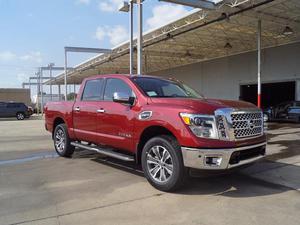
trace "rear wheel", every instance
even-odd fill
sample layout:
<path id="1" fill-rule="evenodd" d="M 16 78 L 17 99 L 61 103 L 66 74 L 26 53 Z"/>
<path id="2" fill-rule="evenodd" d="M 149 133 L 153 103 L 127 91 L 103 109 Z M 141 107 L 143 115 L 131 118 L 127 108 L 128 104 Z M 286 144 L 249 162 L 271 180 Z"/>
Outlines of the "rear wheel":
<path id="1" fill-rule="evenodd" d="M 178 143 L 174 137 L 166 135 L 161 136 L 152 138 L 146 144 L 143 149 L 142 156 L 142 165 L 145 176 L 152 186 L 162 191 L 174 191 L 182 186 L 186 174 L 181 152 L 181 149 Z"/>
<path id="2" fill-rule="evenodd" d="M 24 120 L 25 118 L 25 114 L 21 112 L 18 112 L 16 115 L 17 120 Z"/>
<path id="3" fill-rule="evenodd" d="M 74 152 L 75 148 L 75 147 L 71 145 L 71 141 L 68 134 L 67 126 L 64 124 L 60 124 L 55 127 L 55 128 L 53 136 L 54 144 L 55 149 L 58 154 L 63 157 L 71 157 Z"/>

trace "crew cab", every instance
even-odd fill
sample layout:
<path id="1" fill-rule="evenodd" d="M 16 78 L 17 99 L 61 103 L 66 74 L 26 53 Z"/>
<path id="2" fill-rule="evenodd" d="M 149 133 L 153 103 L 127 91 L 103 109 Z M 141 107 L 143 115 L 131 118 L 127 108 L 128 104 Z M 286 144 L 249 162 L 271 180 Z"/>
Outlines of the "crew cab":
<path id="1" fill-rule="evenodd" d="M 251 103 L 225 100 L 207 99 L 185 84 L 176 80 L 150 76 L 108 75 L 98 75 L 84 80 L 75 101 L 71 102 L 66 101 L 47 103 L 45 107 L 45 125 L 47 130 L 52 133 L 55 149 L 60 156 L 71 157 L 76 147 L 95 151 L 110 157 L 126 161 L 134 161 L 142 166 L 146 179 L 156 188 L 163 191 L 174 191 L 184 183 L 184 179 L 189 168 L 205 170 L 226 170 L 254 162 L 264 157 L 266 150 L 266 137 L 264 133 L 264 124 L 262 111 Z"/>

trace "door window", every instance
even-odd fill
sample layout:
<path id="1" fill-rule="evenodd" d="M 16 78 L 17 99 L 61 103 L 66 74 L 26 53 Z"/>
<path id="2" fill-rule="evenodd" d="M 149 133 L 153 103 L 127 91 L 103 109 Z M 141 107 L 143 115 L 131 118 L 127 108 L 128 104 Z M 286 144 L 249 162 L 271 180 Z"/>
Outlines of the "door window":
<path id="1" fill-rule="evenodd" d="M 97 101 L 102 100 L 103 80 L 104 81 L 103 79 L 97 79 L 93 80 L 89 80 L 86 82 L 82 97 L 82 101 Z"/>
<path id="2" fill-rule="evenodd" d="M 126 94 L 131 97 L 135 96 L 132 90 L 123 80 L 112 78 L 109 79 L 107 79 L 104 95 L 104 100 L 109 101 L 113 101 L 113 96 L 115 92 L 118 92 Z"/>
<path id="3" fill-rule="evenodd" d="M 6 108 L 6 104 L 4 103 L 0 103 L 0 109 L 5 109 Z"/>
<path id="4" fill-rule="evenodd" d="M 18 108 L 18 104 L 16 103 L 8 103 L 7 108 Z"/>

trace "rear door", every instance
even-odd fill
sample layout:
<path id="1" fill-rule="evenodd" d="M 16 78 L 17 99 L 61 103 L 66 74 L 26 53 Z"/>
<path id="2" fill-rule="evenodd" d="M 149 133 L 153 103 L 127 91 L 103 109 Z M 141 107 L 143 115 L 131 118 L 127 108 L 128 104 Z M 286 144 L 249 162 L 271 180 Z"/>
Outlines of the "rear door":
<path id="1" fill-rule="evenodd" d="M 2 103 L 1 101 L 0 106 L 0 117 L 5 117 L 7 112 L 7 104 L 6 103 Z"/>
<path id="2" fill-rule="evenodd" d="M 15 117 L 18 111 L 18 104 L 16 103 L 9 103 L 7 104 L 6 115 L 8 117 Z"/>
<path id="3" fill-rule="evenodd" d="M 84 89 L 82 93 L 81 99 L 76 101 L 73 107 L 73 123 L 75 135 L 78 140 L 85 141 L 95 143 L 97 142 L 97 125 L 98 121 L 97 116 L 97 111 L 101 106 L 102 99 L 103 93 L 104 79 L 100 78 L 100 79 L 87 80 Z"/>

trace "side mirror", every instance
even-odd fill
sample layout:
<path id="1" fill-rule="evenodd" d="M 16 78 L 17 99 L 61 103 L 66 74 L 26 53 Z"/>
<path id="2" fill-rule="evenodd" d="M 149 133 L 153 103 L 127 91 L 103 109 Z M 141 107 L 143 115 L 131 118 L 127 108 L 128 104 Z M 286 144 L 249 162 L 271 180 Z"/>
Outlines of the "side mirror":
<path id="1" fill-rule="evenodd" d="M 130 96 L 126 93 L 119 92 L 115 92 L 113 96 L 113 101 L 119 103 L 127 104 L 132 105 L 134 104 L 135 98 Z"/>

